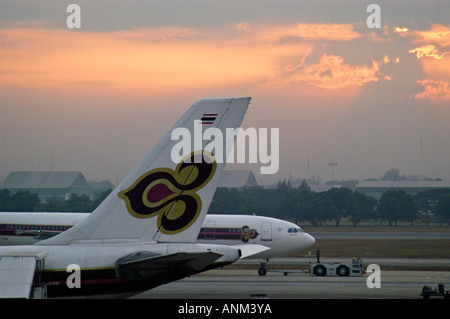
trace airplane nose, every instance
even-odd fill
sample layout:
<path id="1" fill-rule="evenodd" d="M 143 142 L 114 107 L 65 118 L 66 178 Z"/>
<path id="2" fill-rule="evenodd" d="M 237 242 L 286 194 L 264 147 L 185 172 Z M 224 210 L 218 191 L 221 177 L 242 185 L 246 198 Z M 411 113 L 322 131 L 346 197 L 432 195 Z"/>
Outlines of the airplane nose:
<path id="1" fill-rule="evenodd" d="M 310 244 L 308 245 L 312 246 L 315 242 L 315 238 L 312 236 L 308 234 L 306 234 L 307 236 L 307 240 L 308 240 Z"/>
<path id="2" fill-rule="evenodd" d="M 315 242 L 315 238 L 312 236 L 306 233 L 303 233 L 304 237 L 305 249 L 311 247 Z"/>

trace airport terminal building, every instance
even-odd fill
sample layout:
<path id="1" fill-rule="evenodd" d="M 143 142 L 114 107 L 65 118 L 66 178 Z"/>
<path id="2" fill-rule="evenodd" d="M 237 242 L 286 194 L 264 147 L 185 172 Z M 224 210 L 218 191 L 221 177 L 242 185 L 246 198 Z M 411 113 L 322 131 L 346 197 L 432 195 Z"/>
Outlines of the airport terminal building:
<path id="1" fill-rule="evenodd" d="M 433 189 L 446 188 L 450 188 L 450 183 L 440 180 L 433 180 L 411 181 L 388 181 L 369 180 L 365 181 L 361 181 L 356 185 L 355 189 L 360 192 L 379 198 L 385 191 L 392 189 L 401 189 L 408 193 L 412 195 L 425 191 Z"/>
<path id="2" fill-rule="evenodd" d="M 13 194 L 20 190 L 27 191 L 38 194 L 41 201 L 45 202 L 48 198 L 55 197 L 67 200 L 70 194 L 85 195 L 89 196 L 92 200 L 92 194 L 93 194 L 91 186 L 80 171 L 16 171 L 10 173 L 4 182 L 0 185 L 0 189 L 7 189 Z"/>

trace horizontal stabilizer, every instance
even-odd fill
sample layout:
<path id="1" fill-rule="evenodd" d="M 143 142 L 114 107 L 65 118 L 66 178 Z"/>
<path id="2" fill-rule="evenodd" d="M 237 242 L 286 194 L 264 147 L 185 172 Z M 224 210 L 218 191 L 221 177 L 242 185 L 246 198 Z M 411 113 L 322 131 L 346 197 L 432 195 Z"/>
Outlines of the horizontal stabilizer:
<path id="1" fill-rule="evenodd" d="M 186 252 L 167 255 L 159 255 L 149 252 L 142 251 L 130 254 L 116 261 L 116 276 L 120 279 L 128 281 L 149 280 L 156 278 L 160 279 L 165 276 L 169 277 L 181 272 L 198 273 L 204 269 L 223 255 L 211 252 Z"/>
<path id="2" fill-rule="evenodd" d="M 241 253 L 241 259 L 244 258 L 255 255 L 268 250 L 272 248 L 264 246 L 263 245 L 253 244 L 242 244 L 240 245 L 233 245 L 234 248 L 240 249 Z"/>
<path id="3" fill-rule="evenodd" d="M 48 253 L 45 251 L 41 252 L 32 252 L 28 253 L 20 252 L 16 253 L 12 252 L 2 256 L 0 256 L 0 298 L 23 298 L 28 299 L 31 295 L 37 265 L 37 261 L 45 259 Z"/>

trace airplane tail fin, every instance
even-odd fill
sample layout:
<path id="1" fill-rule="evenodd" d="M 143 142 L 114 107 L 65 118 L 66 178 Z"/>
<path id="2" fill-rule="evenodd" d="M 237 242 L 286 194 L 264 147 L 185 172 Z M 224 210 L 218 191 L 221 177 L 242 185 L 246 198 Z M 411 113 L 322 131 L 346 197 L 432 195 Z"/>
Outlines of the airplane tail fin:
<path id="1" fill-rule="evenodd" d="M 241 124 L 251 98 L 210 98 L 197 101 L 191 107 L 135 168 L 85 220 L 67 231 L 38 244 L 67 244 L 86 241 L 102 243 L 120 241 L 195 242 L 217 186 L 227 158 L 216 158 L 212 152 L 219 154 L 216 150 L 221 147 L 225 157 L 227 148 L 226 139 L 222 138 L 227 128 L 237 129 Z M 209 141 L 203 139 L 203 133 L 207 130 L 214 138 L 214 148 L 205 148 Z M 223 135 L 217 134 L 219 129 Z M 188 147 L 191 151 L 187 152 Z"/>

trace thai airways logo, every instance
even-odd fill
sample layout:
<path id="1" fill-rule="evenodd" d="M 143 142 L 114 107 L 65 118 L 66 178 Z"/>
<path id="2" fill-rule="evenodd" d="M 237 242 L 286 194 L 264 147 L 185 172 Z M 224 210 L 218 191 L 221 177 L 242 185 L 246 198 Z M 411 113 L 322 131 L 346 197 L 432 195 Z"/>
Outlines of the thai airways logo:
<path id="1" fill-rule="evenodd" d="M 201 197 L 196 193 L 206 185 L 207 185 L 214 175 L 217 165 L 216 160 L 213 154 L 204 150 L 193 152 L 184 158 L 177 166 L 174 170 L 167 168 L 159 168 L 151 170 L 141 176 L 128 188 L 118 193 L 118 196 L 125 201 L 128 212 L 133 216 L 137 218 L 149 218 L 158 216 L 157 223 L 159 230 L 165 234 L 176 234 L 190 227 L 196 220 L 201 212 L 202 204 Z"/>
<path id="2" fill-rule="evenodd" d="M 251 239 L 255 239 L 259 234 L 254 228 L 250 229 L 250 227 L 246 225 L 242 227 L 242 234 L 240 238 L 242 242 L 246 243 Z"/>

